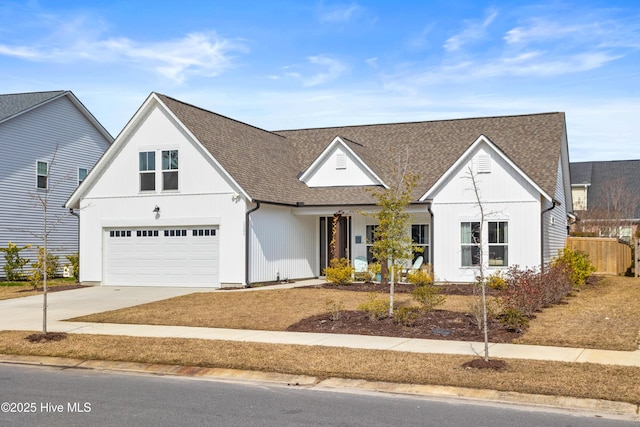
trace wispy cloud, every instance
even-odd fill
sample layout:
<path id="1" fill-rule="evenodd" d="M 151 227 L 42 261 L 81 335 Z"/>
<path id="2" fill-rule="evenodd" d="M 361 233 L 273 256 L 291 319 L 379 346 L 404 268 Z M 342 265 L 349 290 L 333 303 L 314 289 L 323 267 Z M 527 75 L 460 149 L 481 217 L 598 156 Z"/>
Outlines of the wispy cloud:
<path id="1" fill-rule="evenodd" d="M 308 65 L 304 67 L 287 67 L 287 69 L 294 69 L 301 68 L 312 69 L 308 76 L 298 71 L 287 71 L 284 75 L 295 78 L 301 81 L 303 85 L 308 87 L 320 85 L 335 80 L 349 69 L 343 62 L 326 55 L 320 55 L 316 56 L 307 57 Z"/>
<path id="2" fill-rule="evenodd" d="M 102 27 L 99 23 L 93 26 L 91 21 L 81 17 L 64 22 L 54 16 L 46 15 L 38 22 L 49 31 L 38 40 L 13 44 L 0 41 L 0 55 L 38 62 L 69 63 L 88 60 L 103 63 L 127 63 L 152 70 L 163 77 L 179 83 L 194 75 L 210 77 L 215 76 L 232 67 L 234 56 L 248 51 L 246 46 L 235 40 L 218 37 L 215 32 L 194 32 L 177 39 L 148 42 L 137 41 L 126 37 L 105 37 L 101 35 Z"/>
<path id="3" fill-rule="evenodd" d="M 339 5 L 329 6 L 322 3 L 319 14 L 319 18 L 321 22 L 334 23 L 340 23 L 349 22 L 359 12 L 364 10 L 361 6 L 356 3 L 352 3 L 348 5 Z"/>
<path id="4" fill-rule="evenodd" d="M 487 33 L 487 29 L 497 16 L 497 12 L 491 11 L 485 19 L 481 21 L 475 20 L 469 20 L 465 21 L 465 28 L 459 33 L 447 39 L 444 45 L 445 50 L 449 52 L 459 50 L 462 46 L 485 38 Z"/>

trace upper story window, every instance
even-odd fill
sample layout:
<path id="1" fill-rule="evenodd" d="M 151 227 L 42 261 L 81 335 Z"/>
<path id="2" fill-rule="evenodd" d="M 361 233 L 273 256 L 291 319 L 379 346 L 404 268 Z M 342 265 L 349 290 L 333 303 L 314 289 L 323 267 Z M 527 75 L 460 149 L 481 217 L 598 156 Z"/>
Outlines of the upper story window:
<path id="1" fill-rule="evenodd" d="M 155 191 L 155 151 L 150 151 L 146 152 L 139 152 L 139 159 L 140 191 Z"/>
<path id="2" fill-rule="evenodd" d="M 88 169 L 84 168 L 79 168 L 78 171 L 78 185 L 82 183 L 88 174 Z"/>
<path id="3" fill-rule="evenodd" d="M 166 150 L 162 152 L 162 166 L 163 186 L 163 190 L 178 190 L 178 150 Z"/>
<path id="4" fill-rule="evenodd" d="M 43 161 L 37 161 L 37 188 L 42 189 L 48 189 L 48 163 Z"/>

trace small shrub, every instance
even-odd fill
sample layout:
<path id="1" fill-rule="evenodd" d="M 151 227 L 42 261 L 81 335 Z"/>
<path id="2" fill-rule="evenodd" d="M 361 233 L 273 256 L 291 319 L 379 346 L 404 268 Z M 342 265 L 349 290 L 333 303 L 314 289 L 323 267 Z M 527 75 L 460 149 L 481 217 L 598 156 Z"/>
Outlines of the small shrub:
<path id="1" fill-rule="evenodd" d="M 328 282 L 338 285 L 342 285 L 351 284 L 353 280 L 354 269 L 351 264 L 349 260 L 345 258 L 335 258 L 330 261 L 330 265 L 324 269 L 324 273 Z"/>
<path id="2" fill-rule="evenodd" d="M 399 324 L 410 327 L 415 325 L 416 320 L 420 317 L 421 311 L 419 307 L 400 306 L 394 310 L 394 320 Z"/>
<path id="3" fill-rule="evenodd" d="M 574 286 L 578 286 L 582 285 L 590 275 L 596 271 L 595 266 L 590 262 L 588 254 L 586 252 L 565 247 L 564 249 L 559 252 L 559 256 L 552 261 L 551 266 L 563 266 L 569 269 L 570 279 Z"/>
<path id="4" fill-rule="evenodd" d="M 440 294 L 440 289 L 438 286 L 430 284 L 426 284 L 421 286 L 417 286 L 411 293 L 412 297 L 420 305 L 420 309 L 425 312 L 431 311 L 437 306 L 444 304 L 446 297 Z"/>
<path id="5" fill-rule="evenodd" d="M 369 293 L 369 301 L 362 303 L 358 306 L 358 310 L 363 311 L 367 313 L 370 319 L 376 320 L 380 320 L 388 317 L 389 312 L 390 302 L 388 298 L 381 300 L 378 299 L 379 294 L 376 292 Z"/>
<path id="6" fill-rule="evenodd" d="M 29 259 L 20 256 L 20 252 L 25 249 L 31 248 L 31 245 L 27 245 L 22 247 L 19 247 L 11 242 L 8 242 L 7 248 L 0 248 L 0 252 L 4 252 L 5 264 L 2 269 L 4 269 L 6 278 L 9 281 L 15 281 L 24 280 L 25 276 L 24 270 L 24 266 L 29 263 Z"/>
<path id="7" fill-rule="evenodd" d="M 35 290 L 42 285 L 44 276 L 44 266 L 45 254 L 44 248 L 38 246 L 37 262 L 31 264 L 32 269 L 29 275 L 29 281 Z M 46 258 L 46 270 L 47 278 L 54 278 L 59 270 L 59 256 L 54 256 L 51 252 L 47 251 Z"/>
<path id="8" fill-rule="evenodd" d="M 472 321 L 477 327 L 481 332 L 483 327 L 484 311 L 484 307 L 481 294 L 481 289 L 480 285 L 476 285 L 474 289 L 474 293 L 468 304 L 469 313 L 472 317 Z M 496 317 L 496 305 L 493 300 L 487 299 L 486 301 L 487 319 L 492 319 Z"/>
<path id="9" fill-rule="evenodd" d="M 80 281 L 79 280 L 79 254 L 77 251 L 76 253 L 69 255 L 65 255 L 66 259 L 70 262 L 71 266 L 71 270 L 72 275 L 76 282 Z"/>
<path id="10" fill-rule="evenodd" d="M 432 278 L 426 271 L 419 269 L 421 270 L 410 271 L 407 275 L 407 281 L 412 284 L 413 284 L 419 287 L 424 286 L 430 285 L 434 282 Z"/>
<path id="11" fill-rule="evenodd" d="M 501 272 L 496 272 L 488 277 L 486 283 L 489 288 L 500 291 L 506 288 L 506 282 Z"/>
<path id="12" fill-rule="evenodd" d="M 508 328 L 512 330 L 520 331 L 528 326 L 529 320 L 522 312 L 514 308 L 509 308 L 504 310 L 499 317 L 501 323 Z"/>
<path id="13" fill-rule="evenodd" d="M 340 301 L 336 301 L 330 298 L 325 301 L 325 309 L 331 321 L 336 321 L 340 320 L 342 313 L 344 309 L 344 304 Z"/>

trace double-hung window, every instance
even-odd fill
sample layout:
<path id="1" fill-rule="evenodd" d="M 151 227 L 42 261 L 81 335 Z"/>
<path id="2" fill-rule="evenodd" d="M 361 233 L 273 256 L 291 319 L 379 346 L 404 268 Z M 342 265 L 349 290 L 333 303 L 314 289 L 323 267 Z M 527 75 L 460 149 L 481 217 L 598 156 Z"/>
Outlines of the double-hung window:
<path id="1" fill-rule="evenodd" d="M 414 263 L 419 256 L 423 257 L 425 263 L 429 263 L 429 225 L 425 224 L 412 224 L 411 228 L 411 232 L 412 242 L 415 247 L 420 247 L 423 251 L 414 251 L 413 256 L 412 263 Z"/>
<path id="2" fill-rule="evenodd" d="M 155 191 L 155 151 L 149 151 L 147 152 L 139 152 L 139 164 L 140 186 L 140 191 Z"/>
<path id="3" fill-rule="evenodd" d="M 162 166 L 163 186 L 163 190 L 178 190 L 178 150 L 166 150 L 162 152 Z"/>
<path id="4" fill-rule="evenodd" d="M 463 267 L 479 265 L 480 261 L 480 222 L 461 222 L 461 264 Z"/>
<path id="5" fill-rule="evenodd" d="M 48 189 L 48 163 L 43 161 L 37 161 L 37 189 Z"/>
<path id="6" fill-rule="evenodd" d="M 508 266 L 508 222 L 504 221 L 497 222 L 488 222 L 488 240 L 489 262 L 489 266 Z"/>

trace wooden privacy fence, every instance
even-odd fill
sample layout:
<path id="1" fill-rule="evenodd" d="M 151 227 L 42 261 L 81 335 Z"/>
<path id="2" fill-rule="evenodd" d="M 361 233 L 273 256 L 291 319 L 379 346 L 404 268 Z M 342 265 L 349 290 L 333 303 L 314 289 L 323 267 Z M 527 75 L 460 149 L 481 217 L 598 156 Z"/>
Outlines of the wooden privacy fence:
<path id="1" fill-rule="evenodd" d="M 593 263 L 596 268 L 596 274 L 616 274 L 614 275 L 624 274 L 632 265 L 633 261 L 631 253 L 631 248 L 628 244 L 621 243 L 615 238 L 577 237 L 567 237 L 567 246 L 574 250 L 580 250 L 589 254 L 589 260 Z"/>

